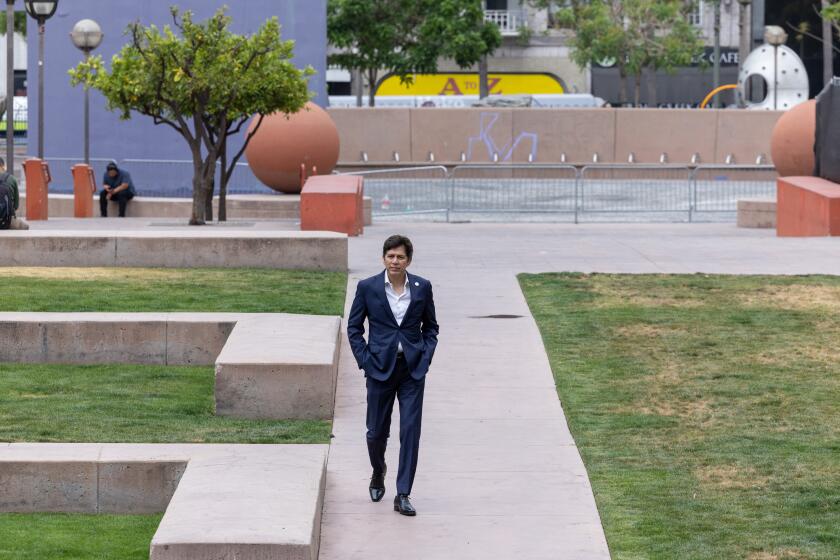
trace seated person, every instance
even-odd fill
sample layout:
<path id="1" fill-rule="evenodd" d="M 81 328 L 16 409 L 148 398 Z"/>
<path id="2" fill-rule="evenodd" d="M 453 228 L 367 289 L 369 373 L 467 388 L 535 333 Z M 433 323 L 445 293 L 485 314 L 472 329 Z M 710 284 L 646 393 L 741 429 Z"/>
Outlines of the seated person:
<path id="1" fill-rule="evenodd" d="M 28 223 L 16 217 L 16 212 L 19 207 L 19 188 L 18 183 L 14 175 L 6 171 L 5 159 L 0 158 L 0 229 L 25 230 L 29 229 Z"/>
<path id="2" fill-rule="evenodd" d="M 130 174 L 126 171 L 119 169 L 115 162 L 110 162 L 107 166 L 103 181 L 103 189 L 100 194 L 100 211 L 102 217 L 107 217 L 108 201 L 113 200 L 119 204 L 119 217 L 125 217 L 127 204 L 135 195 L 135 189 Z"/>

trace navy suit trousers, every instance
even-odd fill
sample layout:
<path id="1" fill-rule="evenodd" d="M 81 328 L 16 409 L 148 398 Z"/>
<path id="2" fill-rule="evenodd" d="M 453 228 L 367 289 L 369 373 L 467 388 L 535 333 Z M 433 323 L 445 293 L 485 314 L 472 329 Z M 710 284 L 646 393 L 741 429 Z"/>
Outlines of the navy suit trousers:
<path id="1" fill-rule="evenodd" d="M 411 376 L 405 358 L 399 357 L 391 376 L 383 382 L 367 376 L 367 440 L 369 455 L 374 472 L 381 473 L 385 467 L 385 452 L 390 431 L 391 417 L 395 398 L 399 400 L 400 412 L 400 442 L 399 465 L 397 480 L 397 494 L 410 494 L 412 488 L 418 461 L 425 377 L 418 380 Z"/>

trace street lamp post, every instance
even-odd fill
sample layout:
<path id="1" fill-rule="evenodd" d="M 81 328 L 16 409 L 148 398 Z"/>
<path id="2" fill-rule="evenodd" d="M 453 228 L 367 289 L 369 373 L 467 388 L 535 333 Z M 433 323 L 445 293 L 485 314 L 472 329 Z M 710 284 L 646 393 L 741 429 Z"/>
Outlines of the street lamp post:
<path id="1" fill-rule="evenodd" d="M 49 18 L 53 16 L 57 8 L 58 0 L 25 0 L 25 7 L 28 14 L 39 23 L 39 59 L 38 64 L 39 68 L 38 99 L 39 97 L 38 116 L 38 158 L 44 159 L 44 43 L 45 23 Z"/>
<path id="2" fill-rule="evenodd" d="M 90 19 L 83 19 L 76 23 L 70 34 L 73 44 L 83 52 L 87 61 L 91 52 L 100 45 L 104 36 L 99 25 L 94 21 Z M 84 91 L 84 160 L 86 164 L 90 165 L 90 124 L 89 89 L 85 86 Z"/>
<path id="3" fill-rule="evenodd" d="M 9 173 L 14 174 L 14 6 L 15 0 L 6 0 L 6 32 L 7 54 L 6 97 L 6 167 Z"/>

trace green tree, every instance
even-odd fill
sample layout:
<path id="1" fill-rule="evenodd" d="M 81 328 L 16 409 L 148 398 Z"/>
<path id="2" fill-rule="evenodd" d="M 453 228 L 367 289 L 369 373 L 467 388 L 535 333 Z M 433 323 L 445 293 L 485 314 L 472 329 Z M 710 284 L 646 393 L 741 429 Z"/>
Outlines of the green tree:
<path id="1" fill-rule="evenodd" d="M 377 82 L 381 71 L 395 73 L 404 82 L 410 82 L 412 73 L 434 73 L 440 57 L 452 58 L 461 68 L 474 65 L 501 45 L 501 34 L 494 24 L 485 22 L 481 0 L 328 0 L 328 36 L 330 43 L 338 51 L 330 56 L 330 63 L 364 74 L 370 92 L 369 105 L 374 107 Z"/>
<path id="2" fill-rule="evenodd" d="M 634 103 L 639 106 L 641 77 L 646 70 L 652 74 L 658 70 L 673 72 L 677 67 L 689 64 L 702 52 L 703 44 L 698 30 L 687 22 L 686 16 L 693 3 L 681 0 L 570 0 L 568 4 L 558 9 L 554 16 L 558 26 L 571 29 L 575 34 L 571 41 L 571 58 L 582 68 L 595 63 L 615 62 L 621 78 L 620 100 L 623 105 L 627 100 L 626 77 L 634 77 Z M 655 89 L 650 97 L 655 98 Z M 544 0 L 534 0 L 538 3 Z"/>
<path id="3" fill-rule="evenodd" d="M 27 31 L 27 14 L 23 11 L 14 11 L 14 32 L 22 34 L 25 38 Z M 3 9 L 0 13 L 0 32 L 5 36 L 6 28 L 6 13 Z"/>
<path id="4" fill-rule="evenodd" d="M 122 119 L 129 119 L 133 112 L 152 118 L 154 123 L 168 126 L 182 136 L 189 146 L 193 163 L 193 209 L 189 224 L 200 225 L 212 217 L 212 194 L 217 161 L 222 160 L 220 195 L 220 219 L 225 219 L 224 198 L 227 183 L 250 140 L 259 128 L 265 115 L 277 112 L 288 114 L 298 112 L 310 98 L 306 78 L 313 71 L 297 69 L 290 61 L 293 54 L 293 41 L 281 41 L 279 24 L 275 18 L 269 19 L 254 35 L 244 36 L 229 31 L 230 20 L 223 7 L 205 22 L 194 23 L 191 11 L 181 12 L 174 6 L 171 10 L 174 25 L 160 29 L 155 26 L 145 27 L 138 22 L 128 26 L 130 41 L 112 58 L 110 71 L 106 69 L 101 57 L 93 57 L 70 71 L 72 83 L 94 88 L 104 94 L 109 110 L 118 111 Z M 229 138 L 241 132 L 253 114 L 256 121 L 254 129 L 246 135 L 242 147 L 228 161 L 227 152 Z"/>
<path id="5" fill-rule="evenodd" d="M 840 2 L 835 1 L 831 3 L 825 2 L 822 3 L 823 7 L 821 11 L 821 16 L 828 21 L 829 21 L 834 28 L 836 33 L 840 34 Z"/>

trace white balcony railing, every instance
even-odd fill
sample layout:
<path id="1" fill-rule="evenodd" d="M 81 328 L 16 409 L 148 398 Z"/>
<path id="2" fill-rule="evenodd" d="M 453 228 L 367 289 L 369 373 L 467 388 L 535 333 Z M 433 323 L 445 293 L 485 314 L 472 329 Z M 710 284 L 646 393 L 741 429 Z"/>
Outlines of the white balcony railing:
<path id="1" fill-rule="evenodd" d="M 499 28 L 503 36 L 518 35 L 520 27 L 523 23 L 522 13 L 510 10 L 485 10 L 485 20 L 496 24 Z"/>

